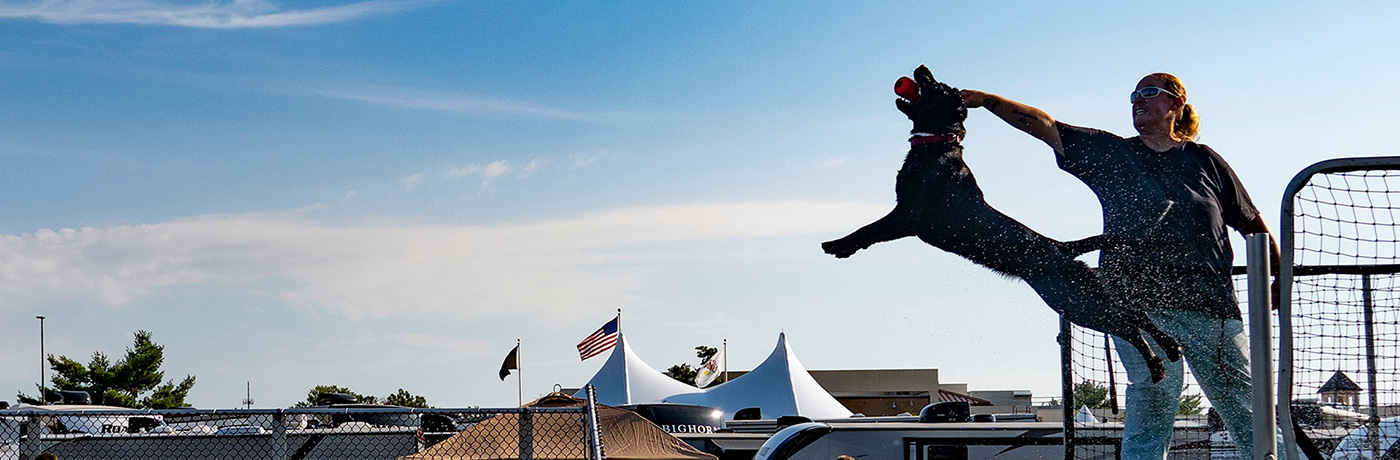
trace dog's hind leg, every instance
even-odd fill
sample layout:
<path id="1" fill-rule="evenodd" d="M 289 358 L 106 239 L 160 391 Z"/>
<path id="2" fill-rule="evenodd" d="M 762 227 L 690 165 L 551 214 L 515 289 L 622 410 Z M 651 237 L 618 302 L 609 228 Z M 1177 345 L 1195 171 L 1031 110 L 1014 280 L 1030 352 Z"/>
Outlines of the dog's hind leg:
<path id="1" fill-rule="evenodd" d="M 863 227 L 840 239 L 824 242 L 822 246 L 825 252 L 840 258 L 846 258 L 859 251 L 877 243 L 898 239 L 915 235 L 914 226 L 914 219 L 909 212 L 898 206 L 890 213 L 876 221 Z"/>
<path id="2" fill-rule="evenodd" d="M 1029 271 L 1025 279 L 1050 307 L 1063 315 L 1071 322 L 1100 332 L 1117 336 L 1133 345 L 1145 360 L 1154 382 L 1159 382 L 1165 377 L 1166 369 L 1162 359 L 1152 349 L 1139 328 L 1157 332 L 1152 335 L 1173 360 L 1179 359 L 1179 349 L 1175 341 L 1157 328 L 1144 313 L 1124 307 L 1107 290 L 1107 286 L 1099 276 L 1085 264 L 1065 258 L 1045 258 L 1036 270 Z"/>
<path id="3" fill-rule="evenodd" d="M 1063 253 L 1072 258 L 1094 251 L 1105 249 L 1111 245 L 1104 235 L 1097 235 L 1077 240 L 1062 242 L 1053 240 Z"/>

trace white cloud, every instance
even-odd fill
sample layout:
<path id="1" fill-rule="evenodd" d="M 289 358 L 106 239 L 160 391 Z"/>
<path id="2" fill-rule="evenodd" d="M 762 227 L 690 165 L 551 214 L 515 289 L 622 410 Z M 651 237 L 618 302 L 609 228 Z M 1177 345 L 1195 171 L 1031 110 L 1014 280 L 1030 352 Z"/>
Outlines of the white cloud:
<path id="1" fill-rule="evenodd" d="M 507 161 L 503 160 L 499 160 L 485 165 L 472 165 L 450 169 L 444 176 L 448 178 L 458 178 L 472 176 L 479 176 L 488 179 L 494 179 L 509 173 L 515 169 Z"/>
<path id="2" fill-rule="evenodd" d="M 405 0 L 401 1 L 374 0 L 329 7 L 296 10 L 265 0 L 209 1 L 191 4 L 178 4 L 147 0 L 41 0 L 22 4 L 10 3 L 0 4 L 0 18 L 27 19 L 59 24 L 109 23 L 228 29 L 312 25 L 348 21 L 370 16 L 391 13 L 411 8 L 426 2 Z"/>
<path id="3" fill-rule="evenodd" d="M 432 91 L 404 88 L 374 87 L 357 87 L 359 88 L 318 89 L 306 91 L 316 96 L 353 101 L 367 104 L 402 109 L 425 110 L 451 113 L 503 115 L 534 118 L 586 121 L 602 121 L 622 117 L 617 115 L 594 114 L 570 111 L 528 102 L 467 93 Z"/>
<path id="4" fill-rule="evenodd" d="M 505 160 L 500 160 L 484 165 L 476 164 L 450 169 L 444 174 L 445 178 L 451 179 L 469 177 L 481 177 L 481 191 L 492 190 L 494 182 L 499 178 L 516 171 L 518 169 Z M 534 160 L 525 168 L 525 172 L 532 171 L 538 167 L 538 160 Z"/>
<path id="5" fill-rule="evenodd" d="M 0 235 L 0 309 L 15 309 L 36 301 L 59 299 L 94 299 L 112 306 L 123 306 L 165 287 L 197 283 L 258 284 L 281 286 L 278 296 L 294 304 L 356 318 L 383 318 L 404 315 L 468 318 L 547 312 L 556 314 L 614 307 L 634 299 L 647 284 L 653 263 L 702 256 L 713 250 L 685 245 L 701 241 L 838 233 L 851 225 L 849 216 L 876 216 L 886 207 L 824 202 L 750 202 L 624 208 L 567 219 L 516 225 L 480 226 L 384 226 L 336 227 L 314 223 L 295 216 L 219 215 L 137 226 L 49 230 L 19 235 Z"/>
<path id="6" fill-rule="evenodd" d="M 573 165 L 576 167 L 583 167 L 600 161 L 605 155 L 604 153 L 596 153 L 590 154 L 578 153 L 571 156 L 573 160 Z"/>

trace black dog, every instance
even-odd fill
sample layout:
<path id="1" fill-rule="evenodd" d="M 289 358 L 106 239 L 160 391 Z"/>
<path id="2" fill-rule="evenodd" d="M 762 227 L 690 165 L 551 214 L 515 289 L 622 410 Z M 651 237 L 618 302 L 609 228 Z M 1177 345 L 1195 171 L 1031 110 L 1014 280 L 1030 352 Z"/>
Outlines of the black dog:
<path id="1" fill-rule="evenodd" d="M 824 251 L 843 259 L 876 243 L 914 236 L 933 246 L 958 255 L 997 272 L 1025 280 L 1050 307 L 1074 323 L 1128 340 L 1146 359 L 1154 381 L 1160 381 L 1165 375 L 1164 365 L 1141 334 L 1146 331 L 1165 351 L 1173 362 L 1181 357 L 1178 343 L 1154 325 L 1144 312 L 1122 305 L 1108 291 L 1102 277 L 1074 256 L 1096 249 L 1105 242 L 1098 236 L 1065 244 L 1044 236 L 989 206 L 963 159 L 959 141 L 965 133 L 963 122 L 968 114 L 958 90 L 935 80 L 930 70 L 921 65 L 914 73 L 921 95 L 915 103 L 899 98 L 896 104 L 914 123 L 912 146 L 896 179 L 896 206 L 888 215 L 840 239 L 823 243 Z"/>

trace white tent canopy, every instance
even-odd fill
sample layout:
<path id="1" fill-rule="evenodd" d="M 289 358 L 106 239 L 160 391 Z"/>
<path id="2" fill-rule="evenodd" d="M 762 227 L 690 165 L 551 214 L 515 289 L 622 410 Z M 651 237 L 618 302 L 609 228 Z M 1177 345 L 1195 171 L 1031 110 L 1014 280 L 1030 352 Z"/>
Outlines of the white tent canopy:
<path id="1" fill-rule="evenodd" d="M 774 418 L 786 415 L 798 415 L 816 419 L 848 418 L 853 414 L 821 387 L 797 359 L 787 342 L 785 334 L 780 334 L 777 345 L 765 361 L 746 374 L 730 382 L 702 390 L 673 380 L 642 362 L 623 342 L 589 383 L 595 386 L 599 401 L 606 404 L 630 404 L 663 402 L 700 405 L 720 408 L 730 420 L 739 409 L 759 407 L 764 418 Z"/>
<path id="2" fill-rule="evenodd" d="M 677 381 L 654 369 L 638 357 L 627 344 L 623 335 L 619 333 L 617 343 L 608 359 L 597 373 L 587 382 L 595 387 L 597 401 L 602 404 L 615 406 L 658 402 L 669 396 L 683 393 L 703 391 L 696 387 Z M 586 398 L 582 390 L 574 394 L 575 397 Z"/>

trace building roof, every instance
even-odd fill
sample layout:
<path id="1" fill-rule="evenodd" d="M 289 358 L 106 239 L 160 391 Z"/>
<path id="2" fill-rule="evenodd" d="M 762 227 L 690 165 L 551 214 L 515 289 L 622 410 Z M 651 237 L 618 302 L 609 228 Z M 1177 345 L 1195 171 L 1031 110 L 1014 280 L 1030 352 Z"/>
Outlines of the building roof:
<path id="1" fill-rule="evenodd" d="M 943 402 L 960 401 L 969 403 L 972 406 L 993 406 L 992 402 L 988 400 L 964 394 L 941 389 L 938 389 L 938 401 Z"/>
<path id="2" fill-rule="evenodd" d="M 1362 388 L 1340 371 L 1336 371 L 1330 379 L 1319 389 L 1318 393 L 1333 392 L 1360 392 Z"/>

